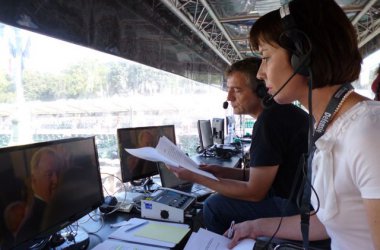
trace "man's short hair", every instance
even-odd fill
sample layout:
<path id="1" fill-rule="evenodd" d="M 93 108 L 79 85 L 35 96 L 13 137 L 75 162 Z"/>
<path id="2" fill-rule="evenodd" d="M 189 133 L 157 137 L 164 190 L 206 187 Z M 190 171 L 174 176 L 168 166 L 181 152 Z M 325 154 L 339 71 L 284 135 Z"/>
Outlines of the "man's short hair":
<path id="1" fill-rule="evenodd" d="M 261 59 L 256 57 L 251 57 L 236 62 L 229 66 L 225 71 L 225 77 L 227 78 L 231 75 L 236 72 L 239 72 L 243 74 L 247 77 L 249 85 L 254 92 L 256 92 L 258 84 L 264 84 L 264 81 L 261 80 L 257 78 L 257 73 L 259 69 L 261 63 Z"/>

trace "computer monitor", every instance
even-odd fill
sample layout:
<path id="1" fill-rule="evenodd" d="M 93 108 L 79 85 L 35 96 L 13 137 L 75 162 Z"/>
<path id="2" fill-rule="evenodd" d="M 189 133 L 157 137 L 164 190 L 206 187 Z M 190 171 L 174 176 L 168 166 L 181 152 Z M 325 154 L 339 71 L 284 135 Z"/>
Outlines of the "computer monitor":
<path id="1" fill-rule="evenodd" d="M 210 120 L 198 120 L 197 124 L 201 151 L 203 151 L 209 148 L 214 145 L 212 129 Z"/>
<path id="2" fill-rule="evenodd" d="M 213 140 L 215 144 L 224 144 L 224 119 L 222 118 L 213 118 L 212 121 L 212 126 Z"/>
<path id="3" fill-rule="evenodd" d="M 2 148 L 0 150 L 0 249 L 36 249 L 37 242 L 44 246 L 57 247 L 49 240 L 60 231 L 100 206 L 104 200 L 96 146 L 94 136 L 84 138 L 75 138 Z M 87 245 L 89 239 L 81 234 L 81 239 L 75 243 Z M 63 240 L 58 244 L 69 244 Z M 74 233 L 72 238 L 76 238 Z"/>
<path id="4" fill-rule="evenodd" d="M 118 146 L 120 159 L 122 182 L 130 182 L 134 185 L 150 184 L 145 181 L 150 179 L 150 177 L 159 174 L 156 162 L 147 161 L 136 157 L 126 152 L 125 148 L 155 147 L 157 144 L 160 137 L 165 136 L 174 143 L 176 143 L 174 125 L 164 125 L 160 126 L 137 127 L 131 128 L 121 128 L 117 129 Z"/>

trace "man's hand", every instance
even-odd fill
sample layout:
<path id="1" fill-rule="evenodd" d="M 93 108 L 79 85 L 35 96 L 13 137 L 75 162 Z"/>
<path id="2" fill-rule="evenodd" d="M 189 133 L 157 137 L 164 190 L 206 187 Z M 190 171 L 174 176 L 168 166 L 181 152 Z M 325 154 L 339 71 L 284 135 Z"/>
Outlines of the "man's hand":
<path id="1" fill-rule="evenodd" d="M 223 178 L 223 176 L 222 176 L 224 172 L 223 173 L 224 168 L 220 166 L 216 165 L 202 165 L 201 163 L 200 168 L 201 170 L 211 173 L 215 176 L 218 177 Z"/>
<path id="2" fill-rule="evenodd" d="M 195 179 L 197 178 L 195 178 L 197 174 L 191 171 L 186 169 L 186 168 L 181 167 L 177 167 L 167 166 L 170 171 L 179 178 L 183 180 L 186 180 L 192 182 L 196 182 Z"/>

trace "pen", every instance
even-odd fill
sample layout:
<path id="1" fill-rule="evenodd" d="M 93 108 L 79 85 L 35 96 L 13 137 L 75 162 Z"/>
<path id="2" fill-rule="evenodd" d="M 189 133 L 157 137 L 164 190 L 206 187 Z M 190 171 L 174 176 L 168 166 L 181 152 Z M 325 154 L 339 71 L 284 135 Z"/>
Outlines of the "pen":
<path id="1" fill-rule="evenodd" d="M 230 240 L 233 236 L 234 232 L 234 228 L 233 228 L 235 223 L 234 219 L 231 223 L 231 224 L 228 230 L 227 236 Z"/>
<path id="2" fill-rule="evenodd" d="M 132 230 L 143 225 L 147 224 L 148 222 L 149 221 L 144 221 L 144 222 L 136 224 L 128 225 L 128 228 L 126 228 L 125 232 L 131 231 Z"/>

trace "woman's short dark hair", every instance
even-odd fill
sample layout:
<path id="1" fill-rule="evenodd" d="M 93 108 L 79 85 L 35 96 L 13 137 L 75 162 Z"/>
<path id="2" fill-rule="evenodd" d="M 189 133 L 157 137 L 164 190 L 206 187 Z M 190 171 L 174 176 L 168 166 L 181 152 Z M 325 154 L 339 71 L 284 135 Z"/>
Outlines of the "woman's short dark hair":
<path id="1" fill-rule="evenodd" d="M 255 93 L 259 84 L 264 84 L 264 82 L 263 81 L 258 79 L 257 77 L 257 73 L 259 69 L 261 63 L 261 59 L 256 57 L 250 57 L 236 62 L 229 66 L 225 71 L 225 77 L 227 78 L 232 74 L 236 72 L 240 72 L 246 76 L 250 85 L 250 86 Z"/>
<path id="2" fill-rule="evenodd" d="M 313 88 L 317 88 L 332 85 L 338 85 L 357 80 L 360 74 L 362 58 L 358 48 L 357 35 L 355 29 L 339 5 L 333 0 L 294 0 L 289 3 L 290 13 L 298 29 L 306 35 L 310 41 L 312 49 L 310 56 L 310 65 L 313 75 Z M 284 31 L 283 23 L 281 19 L 279 11 L 275 10 L 266 14 L 257 20 L 253 25 L 250 32 L 250 44 L 254 50 L 258 50 L 260 42 L 265 42 L 275 46 L 281 46 L 291 53 L 288 46 L 280 38 Z"/>

